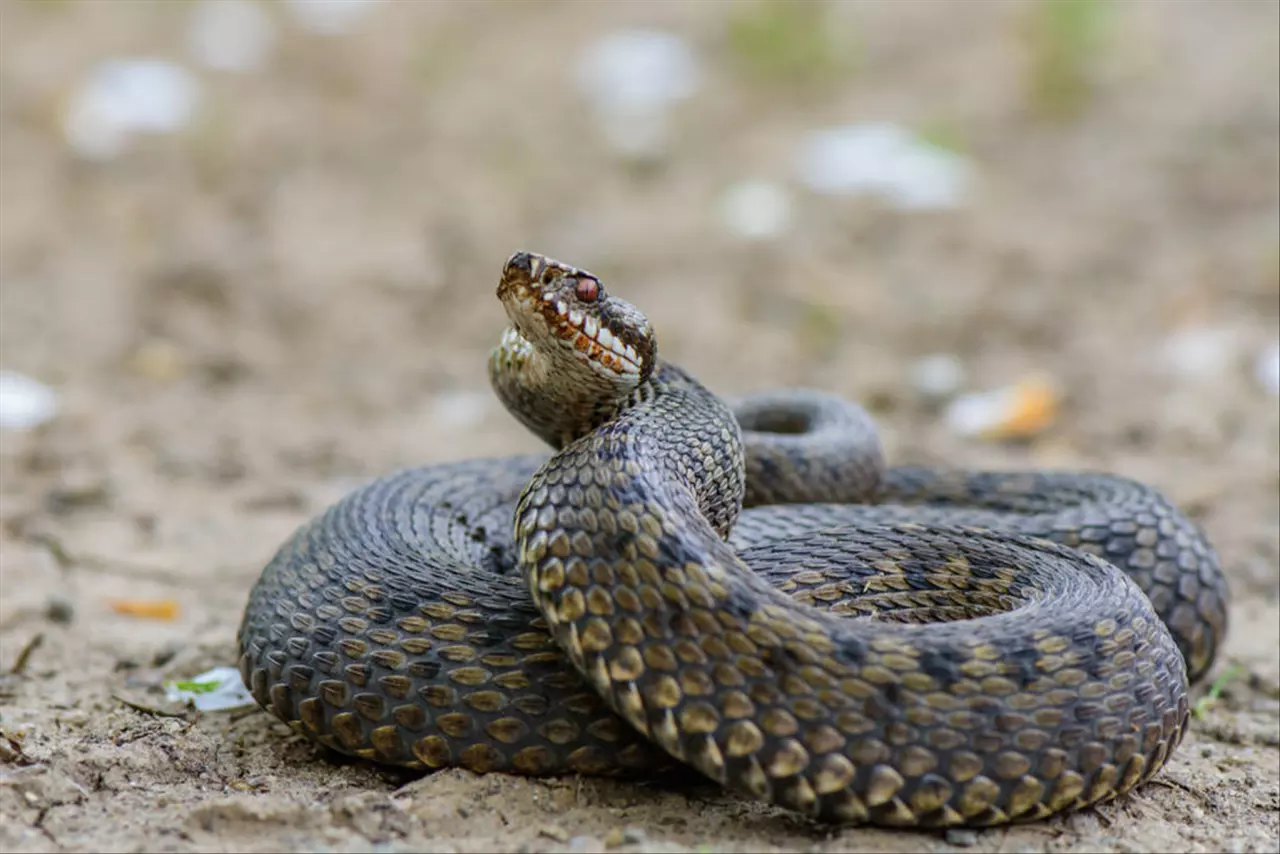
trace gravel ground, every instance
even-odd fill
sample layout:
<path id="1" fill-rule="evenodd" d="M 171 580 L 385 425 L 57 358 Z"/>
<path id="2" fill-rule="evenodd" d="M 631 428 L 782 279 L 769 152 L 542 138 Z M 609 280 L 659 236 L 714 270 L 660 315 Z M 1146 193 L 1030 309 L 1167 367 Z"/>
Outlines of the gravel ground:
<path id="1" fill-rule="evenodd" d="M 1253 368 L 1280 324 L 1279 5 L 1269 2 L 1097 3 L 1104 39 L 1090 52 L 1072 15 L 1047 20 L 1042 4 L 929 2 L 832 4 L 395 2 L 373 6 L 342 35 L 307 32 L 287 4 L 263 5 L 277 32 L 269 61 L 247 74 L 194 66 L 184 40 L 195 3 L 13 2 L 0 6 L 0 367 L 38 379 L 57 392 L 58 414 L 36 430 L 0 432 L 0 849 L 26 851 L 487 850 L 1136 851 L 1280 850 L 1280 414 Z M 166 703 L 162 683 L 235 661 L 234 636 L 245 598 L 263 563 L 292 529 L 357 483 L 400 466 L 537 448 L 488 393 L 483 362 L 504 321 L 492 291 L 504 258 L 523 247 L 591 268 L 651 315 L 665 352 L 724 394 L 802 383 L 858 398 L 875 411 L 891 460 L 995 467 L 1103 468 L 1156 484 L 1204 526 L 1220 553 L 1234 592 L 1228 645 L 1211 678 L 1220 686 L 1168 768 L 1134 795 L 1100 808 L 1030 826 L 951 836 L 818 827 L 690 781 L 529 780 L 449 771 L 414 780 L 324 754 L 257 710 L 200 714 Z M 944 140 L 973 164 L 975 179 L 957 207 L 922 211 L 810 192 L 795 181 L 794 151 L 814 128 L 888 120 Z M 634 26 L 657 27 L 681 36 L 700 58 L 699 90 L 669 109 L 670 147 L 642 163 L 614 152 L 574 85 L 573 70 L 595 39 Z M 175 132 L 144 135 L 97 163 L 71 152 L 62 118 L 99 60 L 147 55 L 191 64 L 202 94 L 190 122 Z M 1057 421 L 1026 442 L 986 442 L 960 436 L 913 386 L 913 364 L 934 351 L 959 359 L 970 391 L 1046 376 L 1063 392 Z M 751 177 L 776 182 L 791 194 L 790 218 L 780 236 L 745 243 L 725 230 L 719 208 L 726 188 Z M 119 614 L 116 599 L 174 601 L 170 620 Z M 829 34 L 849 40 L 838 52 L 819 50 Z"/>

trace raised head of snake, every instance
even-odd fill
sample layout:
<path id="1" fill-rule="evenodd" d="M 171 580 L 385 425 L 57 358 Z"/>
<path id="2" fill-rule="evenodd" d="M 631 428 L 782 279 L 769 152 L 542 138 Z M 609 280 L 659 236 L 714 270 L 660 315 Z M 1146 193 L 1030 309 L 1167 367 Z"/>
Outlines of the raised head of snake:
<path id="1" fill-rule="evenodd" d="M 742 506 L 746 474 L 740 428 L 728 406 L 675 365 L 658 358 L 656 336 L 646 316 L 632 304 L 608 293 L 596 275 L 540 255 L 520 251 L 507 260 L 496 292 L 512 322 L 489 361 L 491 383 L 505 406 L 529 429 L 558 450 L 607 426 L 594 448 L 616 441 L 617 460 L 646 460 L 653 474 L 669 466 L 682 493 L 722 537 L 727 535 Z M 681 431 L 668 433 L 671 442 L 658 441 L 658 432 L 628 427 L 639 419 L 642 424 L 656 424 L 668 419 L 653 408 L 671 411 L 670 424 L 695 424 L 711 432 L 691 449 Z M 628 446 L 637 441 L 648 446 L 643 452 Z"/>
<path id="2" fill-rule="evenodd" d="M 649 379 L 657 362 L 656 338 L 645 316 L 634 305 L 608 293 L 598 278 L 591 273 L 533 253 L 518 252 L 507 261 L 496 292 L 512 322 L 490 358 L 490 379 L 499 398 L 525 425 L 557 449 L 610 417 L 622 403 Z"/>

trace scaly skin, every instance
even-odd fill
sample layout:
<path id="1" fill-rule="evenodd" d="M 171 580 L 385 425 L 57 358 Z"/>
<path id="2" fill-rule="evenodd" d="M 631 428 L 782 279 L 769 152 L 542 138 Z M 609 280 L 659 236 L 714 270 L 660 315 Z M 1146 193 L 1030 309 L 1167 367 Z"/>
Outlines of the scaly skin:
<path id="1" fill-rule="evenodd" d="M 727 405 L 658 354 L 647 320 L 583 271 L 523 252 L 509 260 L 498 292 L 514 324 L 489 363 L 496 393 L 554 451 L 553 455 L 470 461 L 400 472 L 362 487 L 301 529 L 278 551 L 251 595 L 240 634 L 242 674 L 260 703 L 302 733 L 349 754 L 419 769 L 459 765 L 478 771 L 615 773 L 680 760 L 729 787 L 824 820 L 924 826 L 979 825 L 1033 819 L 1115 797 L 1154 775 L 1181 740 L 1188 718 L 1187 679 L 1206 672 L 1225 633 L 1227 591 L 1215 557 L 1194 526 L 1153 490 L 1119 477 L 1068 473 L 971 473 L 883 467 L 873 429 L 859 408 L 816 392 L 784 392 Z"/>

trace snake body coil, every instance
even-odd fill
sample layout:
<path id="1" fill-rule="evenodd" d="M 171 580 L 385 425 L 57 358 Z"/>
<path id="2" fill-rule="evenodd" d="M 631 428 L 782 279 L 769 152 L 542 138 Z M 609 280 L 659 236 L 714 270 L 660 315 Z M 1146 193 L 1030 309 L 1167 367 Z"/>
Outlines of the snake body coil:
<path id="1" fill-rule="evenodd" d="M 1225 633 L 1227 591 L 1214 554 L 1191 523 L 1148 487 L 1112 476 L 1063 473 L 973 473 L 882 467 L 873 432 L 856 407 L 814 392 L 789 392 L 727 404 L 657 354 L 652 332 L 640 311 L 605 292 L 595 276 L 539 256 L 521 253 L 509 259 L 497 291 L 513 323 L 490 362 L 495 390 L 515 415 L 556 450 L 553 455 L 469 461 L 401 472 L 359 489 L 301 528 L 277 553 L 250 596 L 239 637 L 241 673 L 260 704 L 310 738 L 352 755 L 423 769 L 457 764 L 478 771 L 614 773 L 677 759 L 730 788 L 826 820 L 926 826 L 985 825 L 1036 818 L 1112 798 L 1156 774 L 1180 741 L 1188 722 L 1188 680 L 1206 672 Z"/>

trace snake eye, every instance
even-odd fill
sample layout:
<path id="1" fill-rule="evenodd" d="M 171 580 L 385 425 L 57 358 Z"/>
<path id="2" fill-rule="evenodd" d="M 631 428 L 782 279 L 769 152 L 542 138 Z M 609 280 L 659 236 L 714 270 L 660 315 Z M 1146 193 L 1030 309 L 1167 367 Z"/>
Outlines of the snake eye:
<path id="1" fill-rule="evenodd" d="M 578 280 L 575 289 L 575 293 L 578 299 L 584 302 L 594 302 L 599 296 L 599 284 L 597 280 L 589 278 L 583 278 Z"/>

